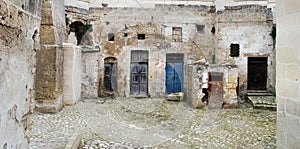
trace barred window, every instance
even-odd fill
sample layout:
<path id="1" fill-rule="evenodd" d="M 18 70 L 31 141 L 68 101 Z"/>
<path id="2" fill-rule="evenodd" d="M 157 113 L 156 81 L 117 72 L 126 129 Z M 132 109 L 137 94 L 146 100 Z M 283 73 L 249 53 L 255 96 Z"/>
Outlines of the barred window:
<path id="1" fill-rule="evenodd" d="M 240 48 L 239 44 L 231 44 L 230 47 L 231 47 L 230 52 L 230 56 L 233 57 L 239 57 L 240 52 Z"/>

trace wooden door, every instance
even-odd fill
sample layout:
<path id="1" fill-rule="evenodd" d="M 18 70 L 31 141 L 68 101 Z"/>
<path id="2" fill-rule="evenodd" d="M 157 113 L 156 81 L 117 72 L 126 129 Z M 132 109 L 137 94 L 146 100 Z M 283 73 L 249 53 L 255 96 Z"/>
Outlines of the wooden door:
<path id="1" fill-rule="evenodd" d="M 176 93 L 176 92 L 180 92 L 182 91 L 183 81 L 183 63 L 167 63 L 166 66 L 166 90 L 167 94 Z"/>
<path id="2" fill-rule="evenodd" d="M 117 89 L 117 63 L 105 63 L 104 66 L 104 85 L 105 91 L 111 92 L 112 91 L 115 89 Z"/>
<path id="3" fill-rule="evenodd" d="M 131 56 L 131 61 L 130 84 L 130 94 L 136 96 L 147 96 L 148 94 L 148 52 L 146 51 L 132 51 Z"/>
<path id="4" fill-rule="evenodd" d="M 183 54 L 179 54 L 175 53 L 173 54 L 167 54 L 166 61 L 167 61 L 166 66 L 166 93 L 169 94 L 178 92 L 182 92 L 183 88 L 183 80 L 184 76 L 183 67 L 184 67 L 183 60 Z"/>
<path id="5" fill-rule="evenodd" d="M 208 108 L 211 109 L 221 109 L 223 105 L 223 98 L 224 94 L 223 85 L 223 73 L 209 73 L 209 81 L 208 98 Z"/>
<path id="6" fill-rule="evenodd" d="M 248 60 L 248 90 L 266 90 L 267 76 L 267 58 L 265 57 L 249 57 Z"/>

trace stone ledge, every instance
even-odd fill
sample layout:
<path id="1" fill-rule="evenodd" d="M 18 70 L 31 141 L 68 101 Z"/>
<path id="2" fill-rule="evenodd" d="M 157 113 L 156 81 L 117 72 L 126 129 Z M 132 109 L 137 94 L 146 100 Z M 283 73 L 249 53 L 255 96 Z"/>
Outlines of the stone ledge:
<path id="1" fill-rule="evenodd" d="M 78 149 L 82 148 L 82 141 L 81 143 L 82 139 L 82 134 L 78 132 L 76 132 L 69 138 L 68 143 L 65 148 L 66 149 Z"/>

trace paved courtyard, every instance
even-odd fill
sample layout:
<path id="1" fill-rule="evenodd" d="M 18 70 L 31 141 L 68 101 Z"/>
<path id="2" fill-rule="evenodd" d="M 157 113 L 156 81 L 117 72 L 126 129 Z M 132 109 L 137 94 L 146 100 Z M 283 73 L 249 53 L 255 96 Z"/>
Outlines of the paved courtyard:
<path id="1" fill-rule="evenodd" d="M 97 99 L 85 99 L 73 106 L 64 107 L 63 110 L 55 114 L 44 114 L 36 112 L 33 115 L 34 125 L 31 132 L 31 140 L 30 147 L 33 149 L 42 149 L 64 148 L 72 134 L 79 132 L 83 135 L 84 140 L 83 144 L 83 148 L 87 149 L 106 148 L 206 148 L 276 148 L 276 111 L 253 109 L 248 105 L 244 105 L 240 108 L 236 109 L 210 110 L 202 109 L 193 109 L 183 102 L 173 102 L 160 98 L 101 98 Z"/>

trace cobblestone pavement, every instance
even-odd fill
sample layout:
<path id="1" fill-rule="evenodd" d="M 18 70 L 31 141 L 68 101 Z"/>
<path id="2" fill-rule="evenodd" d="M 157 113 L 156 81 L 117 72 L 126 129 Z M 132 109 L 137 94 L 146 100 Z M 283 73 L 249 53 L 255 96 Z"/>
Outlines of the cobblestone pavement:
<path id="1" fill-rule="evenodd" d="M 104 98 L 85 100 L 81 101 L 74 106 L 68 106 L 58 113 L 54 114 L 43 114 L 36 112 L 33 115 L 34 125 L 31 134 L 31 140 L 30 147 L 34 149 L 63 148 L 72 134 L 76 132 L 81 132 L 84 138 L 83 149 L 109 148 L 276 148 L 276 111 L 254 109 L 246 105 L 238 109 L 209 110 L 201 109 L 193 109 L 183 102 L 173 102 L 167 101 L 161 98 L 142 98 L 138 99 L 132 98 L 115 98 L 117 99 Z"/>

